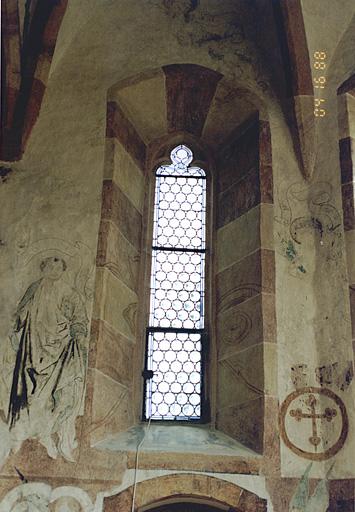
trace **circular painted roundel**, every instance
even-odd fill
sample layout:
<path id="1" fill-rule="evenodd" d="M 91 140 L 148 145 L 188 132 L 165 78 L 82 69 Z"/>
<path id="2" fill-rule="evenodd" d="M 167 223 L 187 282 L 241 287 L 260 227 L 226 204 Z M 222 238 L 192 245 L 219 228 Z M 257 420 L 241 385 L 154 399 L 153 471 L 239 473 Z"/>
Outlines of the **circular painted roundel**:
<path id="1" fill-rule="evenodd" d="M 299 456 L 308 459 L 318 461 L 325 460 L 335 455 L 344 445 L 348 432 L 348 418 L 345 406 L 341 398 L 328 388 L 305 387 L 289 394 L 281 405 L 279 418 L 280 434 L 287 447 Z"/>

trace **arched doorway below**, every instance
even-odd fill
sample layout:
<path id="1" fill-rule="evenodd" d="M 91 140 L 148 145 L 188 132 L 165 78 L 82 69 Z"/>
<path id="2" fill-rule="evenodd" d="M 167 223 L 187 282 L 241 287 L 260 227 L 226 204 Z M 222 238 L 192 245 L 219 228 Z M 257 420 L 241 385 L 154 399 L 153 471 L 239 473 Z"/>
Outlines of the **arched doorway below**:
<path id="1" fill-rule="evenodd" d="M 232 512 L 234 509 L 223 504 L 210 500 L 203 502 L 194 498 L 190 497 L 184 497 L 182 498 L 173 500 L 175 501 L 168 500 L 164 500 L 160 503 L 155 503 L 154 506 L 149 508 L 145 507 L 140 508 L 138 512 L 207 512 L 216 512 L 227 511 Z"/>
<path id="2" fill-rule="evenodd" d="M 186 473 L 182 474 L 172 474 L 149 479 L 139 482 L 136 489 L 134 507 L 134 512 L 219 512 L 223 511 L 248 512 L 266 512 L 267 508 L 266 500 L 247 490 L 242 488 L 235 484 L 212 476 L 200 474 Z M 133 485 L 117 494 L 104 499 L 104 512 L 132 512 Z"/>

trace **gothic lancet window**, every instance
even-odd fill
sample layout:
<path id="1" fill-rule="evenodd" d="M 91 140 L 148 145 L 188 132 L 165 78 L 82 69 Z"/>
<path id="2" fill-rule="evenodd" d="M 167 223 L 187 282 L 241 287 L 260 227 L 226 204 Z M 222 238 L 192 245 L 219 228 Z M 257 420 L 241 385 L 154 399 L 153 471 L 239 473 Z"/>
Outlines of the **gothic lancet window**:
<path id="1" fill-rule="evenodd" d="M 205 258 L 206 174 L 200 167 L 190 166 L 193 158 L 192 150 L 180 144 L 171 151 L 171 164 L 161 166 L 156 170 L 151 279 L 150 288 L 150 306 L 145 365 L 144 418 L 156 420 L 200 420 L 203 392 L 203 367 L 202 369 L 205 311 L 204 305 L 205 283 Z"/>

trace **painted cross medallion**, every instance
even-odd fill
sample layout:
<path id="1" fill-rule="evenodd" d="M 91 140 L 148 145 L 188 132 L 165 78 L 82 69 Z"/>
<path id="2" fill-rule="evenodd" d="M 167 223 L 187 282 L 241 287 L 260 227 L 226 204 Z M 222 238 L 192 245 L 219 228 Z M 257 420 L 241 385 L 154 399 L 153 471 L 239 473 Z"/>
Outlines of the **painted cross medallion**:
<path id="1" fill-rule="evenodd" d="M 287 396 L 280 409 L 280 432 L 283 440 L 288 448 L 301 457 L 312 460 L 325 460 L 335 455 L 344 445 L 348 431 L 348 419 L 344 403 L 334 392 L 326 388 L 305 387 L 294 392 Z"/>

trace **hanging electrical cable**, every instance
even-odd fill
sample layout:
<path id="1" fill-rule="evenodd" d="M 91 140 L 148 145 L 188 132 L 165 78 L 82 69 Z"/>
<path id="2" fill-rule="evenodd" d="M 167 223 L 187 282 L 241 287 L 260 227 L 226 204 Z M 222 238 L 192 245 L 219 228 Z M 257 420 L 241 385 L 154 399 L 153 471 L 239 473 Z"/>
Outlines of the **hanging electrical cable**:
<path id="1" fill-rule="evenodd" d="M 150 412 L 148 423 L 145 429 L 144 428 L 143 436 L 141 440 L 137 446 L 136 453 L 135 462 L 134 477 L 133 486 L 132 503 L 131 512 L 134 512 L 135 500 L 136 496 L 137 480 L 137 476 L 139 465 L 139 458 L 140 450 L 146 438 L 149 431 L 152 417 Z M 151 401 L 151 396 L 150 399 Z"/>

